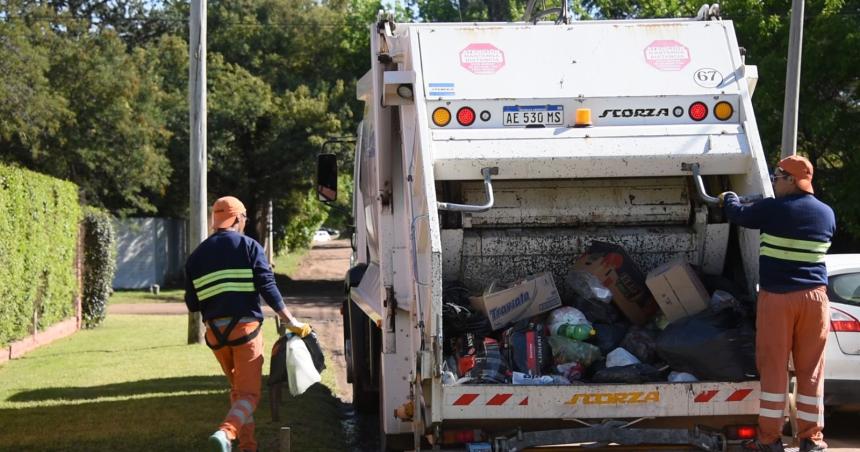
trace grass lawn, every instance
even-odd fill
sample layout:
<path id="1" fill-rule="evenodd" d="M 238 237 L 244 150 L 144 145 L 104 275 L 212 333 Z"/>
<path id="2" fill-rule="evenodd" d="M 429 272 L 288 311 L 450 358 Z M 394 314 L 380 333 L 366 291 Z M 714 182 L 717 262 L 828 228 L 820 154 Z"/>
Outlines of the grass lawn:
<path id="1" fill-rule="evenodd" d="M 274 257 L 274 271 L 280 274 L 291 275 L 298 267 L 301 261 L 310 250 L 306 248 L 299 248 L 301 249 L 294 250 L 288 253 L 284 253 Z"/>
<path id="2" fill-rule="evenodd" d="M 206 439 L 217 427 L 229 408 L 227 381 L 210 351 L 203 345 L 186 345 L 186 316 L 111 316 L 100 328 L 83 331 L 0 366 L 0 450 L 31 451 L 193 451 L 206 449 Z M 281 423 L 271 423 L 264 375 L 264 393 L 256 412 L 257 436 L 261 451 L 278 451 L 277 434 L 281 426 L 291 426 L 293 451 L 341 451 L 345 449 L 338 401 L 329 388 L 334 388 L 334 376 L 328 369 L 323 375 L 324 386 L 316 386 L 303 395 L 293 399 L 284 387 L 284 402 L 281 407 Z M 270 351 L 276 335 L 273 321 L 263 327 L 265 348 Z M 263 373 L 268 374 L 269 351 Z"/>

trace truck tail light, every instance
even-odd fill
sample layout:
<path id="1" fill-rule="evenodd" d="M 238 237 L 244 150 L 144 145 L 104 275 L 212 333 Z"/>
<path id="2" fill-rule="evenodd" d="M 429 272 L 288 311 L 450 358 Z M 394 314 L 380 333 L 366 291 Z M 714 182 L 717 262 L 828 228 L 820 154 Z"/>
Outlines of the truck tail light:
<path id="1" fill-rule="evenodd" d="M 714 108 L 714 116 L 718 119 L 722 121 L 726 121 L 730 119 L 733 115 L 733 107 L 730 102 L 722 101 L 716 104 Z"/>
<path id="2" fill-rule="evenodd" d="M 451 120 L 451 113 L 447 108 L 443 107 L 439 107 L 434 110 L 432 116 L 432 120 L 435 125 L 441 127 L 447 126 Z"/>
<path id="3" fill-rule="evenodd" d="M 707 105 L 702 102 L 695 102 L 691 104 L 688 110 L 688 113 L 691 119 L 695 121 L 701 121 L 706 118 L 708 113 L 708 109 Z"/>
<path id="4" fill-rule="evenodd" d="M 462 430 L 447 430 L 442 432 L 442 443 L 447 445 L 456 444 L 461 444 L 479 441 L 481 441 L 483 436 L 481 430 L 464 429 Z"/>
<path id="5" fill-rule="evenodd" d="M 757 430 L 756 426 L 750 425 L 732 425 L 724 428 L 724 434 L 728 440 L 742 440 L 755 439 L 757 436 Z"/>
<path id="6" fill-rule="evenodd" d="M 860 323 L 857 319 L 841 310 L 831 307 L 831 331 L 836 332 L 860 332 Z"/>
<path id="7" fill-rule="evenodd" d="M 463 107 L 458 110 L 457 115 L 457 120 L 460 125 L 464 126 L 468 126 L 472 125 L 475 121 L 476 115 L 473 109 L 469 107 Z"/>

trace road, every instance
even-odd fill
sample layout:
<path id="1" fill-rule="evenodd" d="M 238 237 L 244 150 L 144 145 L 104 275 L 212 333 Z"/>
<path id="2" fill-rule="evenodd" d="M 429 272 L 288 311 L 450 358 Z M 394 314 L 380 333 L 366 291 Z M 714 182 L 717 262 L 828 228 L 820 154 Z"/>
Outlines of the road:
<path id="1" fill-rule="evenodd" d="M 346 382 L 343 354 L 342 323 L 340 308 L 343 297 L 343 276 L 348 268 L 350 252 L 349 243 L 346 239 L 315 244 L 291 276 L 278 275 L 278 284 L 285 296 L 286 303 L 296 316 L 311 323 L 317 332 L 329 358 L 326 363 L 334 368 L 337 384 L 336 395 L 347 404 L 351 404 L 351 389 Z M 828 418 L 825 433 L 832 452 L 860 452 L 860 414 L 837 413 Z M 348 414 L 343 425 L 352 439 L 349 452 L 360 452 L 374 450 L 366 444 L 375 444 L 377 440 L 377 426 L 374 419 L 360 419 Z M 159 303 L 110 306 L 109 313 L 170 314 L 185 314 L 185 305 L 177 303 Z M 266 313 L 270 316 L 275 315 L 266 307 Z"/>

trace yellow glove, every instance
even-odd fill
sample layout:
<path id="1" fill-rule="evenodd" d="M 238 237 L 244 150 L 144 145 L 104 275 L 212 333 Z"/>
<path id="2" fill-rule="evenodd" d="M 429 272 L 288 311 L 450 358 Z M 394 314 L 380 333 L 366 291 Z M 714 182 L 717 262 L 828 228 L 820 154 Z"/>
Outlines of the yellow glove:
<path id="1" fill-rule="evenodd" d="M 287 330 L 294 334 L 298 335 L 299 337 L 303 338 L 309 335 L 313 331 L 310 325 L 306 323 L 295 322 L 287 325 Z"/>
<path id="2" fill-rule="evenodd" d="M 737 194 L 733 192 L 729 191 L 720 194 L 718 198 L 719 200 L 719 207 L 724 207 L 725 203 L 725 198 L 729 196 L 732 196 L 737 197 Z"/>

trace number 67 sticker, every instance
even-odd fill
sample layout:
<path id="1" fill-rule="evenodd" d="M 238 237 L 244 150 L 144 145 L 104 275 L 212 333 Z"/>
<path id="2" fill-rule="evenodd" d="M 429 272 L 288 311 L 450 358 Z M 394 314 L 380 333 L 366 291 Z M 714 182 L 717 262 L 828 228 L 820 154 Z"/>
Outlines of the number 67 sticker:
<path id="1" fill-rule="evenodd" d="M 723 81 L 723 77 L 721 73 L 715 69 L 709 68 L 700 68 L 694 74 L 694 81 L 700 86 L 706 88 L 714 88 L 720 86 Z"/>

